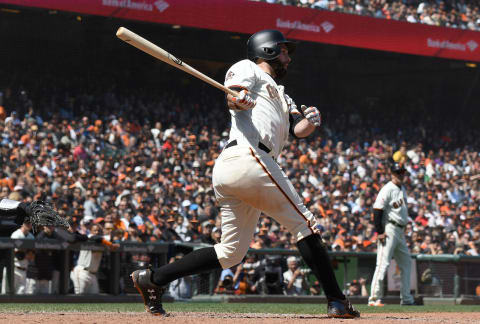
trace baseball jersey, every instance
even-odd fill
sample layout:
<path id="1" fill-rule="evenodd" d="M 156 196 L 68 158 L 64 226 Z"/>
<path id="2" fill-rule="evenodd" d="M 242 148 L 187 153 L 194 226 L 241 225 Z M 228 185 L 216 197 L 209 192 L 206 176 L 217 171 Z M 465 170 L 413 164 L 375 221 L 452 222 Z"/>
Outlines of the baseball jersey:
<path id="1" fill-rule="evenodd" d="M 259 141 L 268 147 L 275 158 L 279 155 L 289 135 L 289 108 L 285 100 L 284 90 L 283 86 L 278 85 L 270 75 L 265 72 L 253 62 L 249 60 L 242 60 L 233 65 L 226 73 L 225 84 L 226 87 L 240 87 L 248 90 L 250 95 L 256 102 L 256 106 L 252 109 L 242 111 L 230 110 L 232 122 L 230 133 L 230 140 L 236 140 L 241 144 L 247 144 L 257 148 Z"/>
<path id="2" fill-rule="evenodd" d="M 29 232 L 26 236 L 20 228 L 19 228 L 11 234 L 10 238 L 13 239 L 34 239 L 34 236 Z M 19 267 L 25 269 L 28 267 L 29 262 L 28 260 L 24 258 L 20 260 L 15 257 L 14 260 L 14 265 L 15 267 Z"/>
<path id="3" fill-rule="evenodd" d="M 390 180 L 385 186 L 383 186 L 378 194 L 375 202 L 373 206 L 374 209 L 382 209 L 384 212 L 384 222 L 391 220 L 401 225 L 406 225 L 408 221 L 407 198 L 406 192 L 403 186 L 401 188 L 396 185 Z"/>
<path id="4" fill-rule="evenodd" d="M 83 267 L 84 269 L 89 271 L 93 273 L 97 272 L 101 262 L 103 254 L 104 253 L 100 251 L 84 250 L 80 250 L 79 255 L 77 262 L 77 266 Z M 90 240 L 92 237 L 91 235 Z"/>

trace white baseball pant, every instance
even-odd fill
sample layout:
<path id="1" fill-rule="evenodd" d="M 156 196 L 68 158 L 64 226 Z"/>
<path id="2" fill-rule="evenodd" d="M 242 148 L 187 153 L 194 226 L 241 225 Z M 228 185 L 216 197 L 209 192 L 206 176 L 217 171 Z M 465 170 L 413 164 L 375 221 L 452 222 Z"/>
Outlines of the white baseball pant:
<path id="1" fill-rule="evenodd" d="M 99 287 L 97 278 L 95 274 L 90 272 L 86 270 L 80 266 L 76 266 L 71 273 L 71 280 L 73 281 L 75 294 L 99 294 Z"/>
<path id="2" fill-rule="evenodd" d="M 17 294 L 25 294 L 26 292 L 26 282 L 27 278 L 25 270 L 21 270 L 16 267 L 14 267 L 14 293 Z M 8 281 L 6 267 L 4 267 L 3 272 L 3 277 L 1 291 L 2 294 L 6 294 Z"/>
<path id="3" fill-rule="evenodd" d="M 382 299 L 384 295 L 384 290 L 383 288 L 385 276 L 392 257 L 394 257 L 400 269 L 401 275 L 401 286 L 400 297 L 402 303 L 411 303 L 414 301 L 413 297 L 410 293 L 411 258 L 406 242 L 403 229 L 391 223 L 387 223 L 385 226 L 385 232 L 387 237 L 384 246 L 379 241 L 378 245 L 376 267 L 371 286 L 371 293 L 368 301 L 374 301 Z"/>
<path id="4" fill-rule="evenodd" d="M 270 155 L 263 151 L 247 145 L 236 145 L 224 150 L 216 160 L 212 178 L 215 194 L 221 208 L 222 226 L 222 232 L 221 243 L 214 246 L 219 262 L 224 269 L 229 268 L 241 262 L 247 252 L 255 231 L 261 211 L 265 213 L 287 228 L 295 237 L 297 241 L 317 232 L 315 217 L 304 205 L 289 179 Z"/>
<path id="5" fill-rule="evenodd" d="M 29 278 L 27 278 L 26 283 L 26 294 L 51 294 L 52 292 L 52 281 L 50 280 L 41 280 Z"/>

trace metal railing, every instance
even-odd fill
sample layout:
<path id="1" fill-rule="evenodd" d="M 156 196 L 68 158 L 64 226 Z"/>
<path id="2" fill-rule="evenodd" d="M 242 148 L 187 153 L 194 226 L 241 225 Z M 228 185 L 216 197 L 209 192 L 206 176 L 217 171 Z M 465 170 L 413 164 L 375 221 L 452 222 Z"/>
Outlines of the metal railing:
<path id="1" fill-rule="evenodd" d="M 154 266 L 166 265 L 168 252 L 172 244 L 164 243 L 151 243 L 147 244 L 141 243 L 121 243 L 119 250 L 111 251 L 103 245 L 89 242 L 76 243 L 72 244 L 56 240 L 9 239 L 7 238 L 0 238 L 0 250 L 4 250 L 2 263 L 7 269 L 6 273 L 7 277 L 2 279 L 7 281 L 7 294 L 13 294 L 14 272 L 14 249 L 27 250 L 51 250 L 58 251 L 60 255 L 60 262 L 61 266 L 60 270 L 59 291 L 60 294 L 67 294 L 69 289 L 70 271 L 72 267 L 70 253 L 76 251 L 85 250 L 100 251 L 104 252 L 104 259 L 108 259 L 107 266 L 109 270 L 108 275 L 108 293 L 115 295 L 120 294 L 120 290 L 121 274 L 125 272 L 125 268 L 121 264 L 121 258 L 122 254 L 141 254 L 153 256 L 149 262 Z"/>
<path id="2" fill-rule="evenodd" d="M 60 273 L 59 294 L 65 294 L 69 293 L 70 272 L 73 267 L 71 254 L 81 250 L 104 251 L 102 265 L 105 273 L 104 278 L 105 283 L 103 292 L 113 295 L 136 292 L 128 285 L 121 282 L 127 282 L 129 273 L 134 270 L 150 264 L 155 267 L 163 265 L 178 251 L 186 252 L 207 246 L 203 244 L 183 243 L 138 243 L 122 242 L 119 249 L 112 251 L 102 245 L 88 242 L 71 244 L 55 240 L 37 240 L 0 238 L 0 250 L 3 256 L 1 262 L 6 268 L 7 292 L 13 295 L 14 267 L 14 249 L 30 250 L 53 250 L 59 253 L 61 266 Z M 480 257 L 460 255 L 411 255 L 417 262 L 417 274 L 418 284 L 417 295 L 421 296 L 458 297 L 462 295 L 475 295 L 475 289 L 480 283 Z M 345 288 L 352 278 L 364 277 L 370 283 L 375 268 L 376 254 L 365 252 L 329 252 L 340 284 Z M 195 291 L 199 294 L 212 294 L 218 281 L 219 271 L 208 274 L 203 274 L 195 277 L 197 281 Z M 261 258 L 268 255 L 291 256 L 300 256 L 299 251 L 295 250 L 273 249 L 250 249 L 249 253 L 256 254 Z M 423 276 L 427 270 L 431 280 L 425 281 Z"/>

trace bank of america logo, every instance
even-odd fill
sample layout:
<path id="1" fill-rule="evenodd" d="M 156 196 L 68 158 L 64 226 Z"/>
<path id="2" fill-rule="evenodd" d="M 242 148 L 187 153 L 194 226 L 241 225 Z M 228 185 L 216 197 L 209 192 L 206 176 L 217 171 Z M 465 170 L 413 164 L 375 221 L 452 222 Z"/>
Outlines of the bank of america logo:
<path id="1" fill-rule="evenodd" d="M 475 41 L 471 40 L 470 41 L 466 43 L 466 44 L 470 50 L 471 52 L 475 51 L 475 50 L 478 46 L 478 45 Z"/>
<path id="2" fill-rule="evenodd" d="M 154 2 L 155 7 L 161 12 L 162 12 L 168 8 L 169 6 L 169 5 L 166 1 L 162 0 L 161 0 Z"/>
<path id="3" fill-rule="evenodd" d="M 322 29 L 327 33 L 328 33 L 332 30 L 333 30 L 335 26 L 331 23 L 328 21 L 326 21 L 321 24 Z"/>

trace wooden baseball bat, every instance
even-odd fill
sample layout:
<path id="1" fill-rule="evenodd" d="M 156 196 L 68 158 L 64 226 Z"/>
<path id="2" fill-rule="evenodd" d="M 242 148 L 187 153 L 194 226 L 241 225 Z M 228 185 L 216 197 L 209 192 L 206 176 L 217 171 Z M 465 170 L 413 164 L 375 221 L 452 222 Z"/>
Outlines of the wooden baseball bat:
<path id="1" fill-rule="evenodd" d="M 200 72 L 161 48 L 133 32 L 121 26 L 116 32 L 116 36 L 127 43 L 176 68 L 182 70 L 219 89 L 226 93 L 236 97 L 238 97 L 238 92 L 228 88 Z"/>

